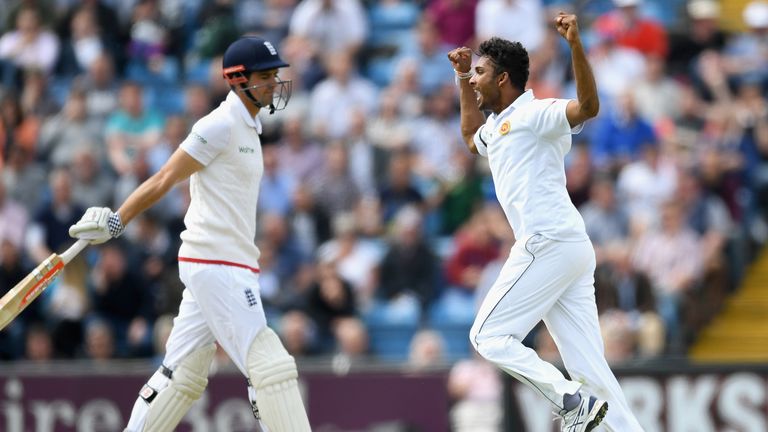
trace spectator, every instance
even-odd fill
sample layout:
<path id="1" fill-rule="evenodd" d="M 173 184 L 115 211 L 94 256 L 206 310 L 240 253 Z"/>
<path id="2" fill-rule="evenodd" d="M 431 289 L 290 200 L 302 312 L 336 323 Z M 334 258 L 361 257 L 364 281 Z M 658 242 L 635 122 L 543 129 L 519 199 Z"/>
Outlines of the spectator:
<path id="1" fill-rule="evenodd" d="M 474 46 L 475 22 L 475 17 L 477 5 L 477 0 L 432 0 L 427 3 L 427 7 L 425 11 L 425 18 L 429 20 L 436 26 L 442 45 L 453 47 L 460 46 Z"/>
<path id="2" fill-rule="evenodd" d="M 634 49 L 643 54 L 666 58 L 669 47 L 669 43 L 666 31 L 662 25 L 654 20 L 642 16 L 639 9 L 643 0 L 612 0 L 616 8 L 598 17 L 593 26 L 599 31 L 612 33 L 616 39 L 618 45 L 628 48 Z"/>
<path id="3" fill-rule="evenodd" d="M 25 358 L 35 363 L 44 363 L 53 359 L 53 344 L 50 335 L 45 327 L 39 325 L 35 325 L 28 329 L 26 336 Z"/>
<path id="4" fill-rule="evenodd" d="M 93 62 L 107 51 L 116 51 L 116 45 L 112 45 L 103 31 L 98 25 L 96 12 L 87 6 L 73 11 L 71 18 L 71 29 L 67 38 L 62 40 L 62 47 L 57 66 L 57 72 L 60 76 L 73 77 L 80 74 L 89 69 Z"/>
<path id="5" fill-rule="evenodd" d="M 472 292 L 477 287 L 480 275 L 484 267 L 498 257 L 499 252 L 497 240 L 494 236 L 487 211 L 480 208 L 467 223 L 454 237 L 455 248 L 452 254 L 446 259 L 446 271 L 447 281 L 450 285 L 463 291 Z"/>
<path id="6" fill-rule="evenodd" d="M 324 58 L 325 64 L 328 71 L 328 78 L 322 81 L 312 90 L 309 108 L 311 126 L 313 133 L 320 137 L 332 139 L 344 139 L 350 131 L 352 113 L 359 110 L 367 116 L 375 110 L 377 91 L 374 85 L 366 79 L 357 75 L 355 69 L 354 58 L 346 52 L 335 52 Z"/>
<path id="7" fill-rule="evenodd" d="M 106 126 L 106 139 L 110 164 L 113 170 L 120 176 L 125 176 L 131 174 L 136 159 L 139 155 L 154 148 L 160 141 L 164 123 L 164 119 L 157 111 L 144 109 L 143 96 L 143 89 L 138 83 L 128 81 L 123 84 L 120 91 L 120 108 L 110 116 Z"/>
<path id="8" fill-rule="evenodd" d="M 671 352 L 678 353 L 685 348 L 689 335 L 683 319 L 683 307 L 687 292 L 693 290 L 700 281 L 703 266 L 700 240 L 696 233 L 686 225 L 686 220 L 681 205 L 675 201 L 666 201 L 661 208 L 661 223 L 659 231 L 651 230 L 640 237 L 632 258 L 635 267 L 649 275 L 657 303 L 657 309 L 663 320 L 668 332 L 667 343 Z"/>
<path id="9" fill-rule="evenodd" d="M 419 331 L 413 336 L 410 346 L 408 360 L 405 368 L 412 372 L 424 372 L 442 365 L 445 361 L 445 350 L 443 338 L 439 333 L 433 330 L 424 329 Z"/>
<path id="10" fill-rule="evenodd" d="M 679 107 L 681 96 L 681 85 L 676 81 L 666 75 L 664 68 L 664 59 L 649 54 L 646 58 L 645 76 L 633 85 L 633 98 L 639 117 L 644 119 L 652 125 L 657 125 L 662 121 L 670 122 L 678 118 L 680 111 Z"/>
<path id="11" fill-rule="evenodd" d="M 423 237 L 422 216 L 419 210 L 413 206 L 405 206 L 395 214 L 389 241 L 389 247 L 380 266 L 379 286 L 376 292 L 377 297 L 391 304 L 390 308 L 402 302 L 404 298 L 410 298 L 412 303 L 414 299 L 422 310 L 426 310 L 436 295 L 437 290 L 438 260 Z"/>
<path id="12" fill-rule="evenodd" d="M 317 252 L 319 263 L 334 265 L 340 277 L 352 285 L 360 310 L 364 309 L 369 305 L 374 293 L 375 285 L 374 272 L 381 259 L 380 252 L 372 245 L 362 240 L 358 236 L 354 215 L 350 213 L 338 213 L 333 220 L 333 227 L 334 237 L 320 246 Z"/>
<path id="13" fill-rule="evenodd" d="M 68 234 L 69 227 L 77 222 L 84 210 L 75 203 L 72 198 L 72 177 L 69 169 L 61 168 L 53 171 L 49 176 L 50 199 L 35 213 L 27 234 L 26 245 L 31 257 L 36 262 L 41 262 L 54 252 L 60 252 L 72 241 Z"/>
<path id="14" fill-rule="evenodd" d="M 37 152 L 40 158 L 47 161 L 51 166 L 58 167 L 72 165 L 74 161 L 74 157 L 78 149 L 90 152 L 96 161 L 100 162 L 106 159 L 104 152 L 104 143 L 99 122 L 87 113 L 87 96 L 85 92 L 74 88 L 70 93 L 65 105 L 59 113 L 42 123 Z"/>
<path id="15" fill-rule="evenodd" d="M 690 21 L 684 33 L 671 33 L 670 38 L 670 52 L 667 63 L 668 69 L 672 77 L 685 77 L 691 73 L 693 64 L 701 53 L 708 50 L 721 51 L 726 43 L 726 35 L 719 26 L 720 10 L 720 3 L 715 0 L 690 0 L 685 7 Z"/>
<path id="16" fill-rule="evenodd" d="M 485 40 L 495 36 L 509 40 L 518 41 L 525 47 L 528 52 L 536 52 L 542 44 L 546 33 L 544 10 L 541 0 L 479 0 L 476 10 L 475 17 L 476 40 Z"/>
<path id="17" fill-rule="evenodd" d="M 361 47 L 367 35 L 367 23 L 361 3 L 357 0 L 306 0 L 299 3 L 291 17 L 290 26 L 290 37 L 298 38 L 297 44 L 306 47 L 317 59 L 326 59 L 330 53 L 343 52 L 350 56 L 354 56 Z"/>
<path id="18" fill-rule="evenodd" d="M 628 163 L 639 159 L 641 147 L 657 141 L 654 131 L 646 119 L 639 115 L 634 97 L 631 92 L 625 92 L 618 100 L 616 109 L 599 118 L 597 123 L 591 151 L 592 160 L 597 168 L 614 173 Z"/>
<path id="19" fill-rule="evenodd" d="M 262 148 L 262 154 L 264 170 L 259 193 L 258 208 L 260 213 L 274 213 L 282 217 L 287 215 L 291 209 L 291 197 L 293 194 L 298 180 L 290 167 L 284 167 L 279 164 L 278 157 L 278 149 L 276 145 L 264 145 Z"/>
<path id="20" fill-rule="evenodd" d="M 7 32 L 0 37 L 0 61 L 2 68 L 2 84 L 7 88 L 16 88 L 20 83 L 18 73 L 23 70 L 32 69 L 38 69 L 48 73 L 52 71 L 60 49 L 60 44 L 57 36 L 43 27 L 40 16 L 40 12 L 34 7 L 27 6 L 20 9 L 16 18 L 16 25 L 15 30 Z"/>
<path id="21" fill-rule="evenodd" d="M 280 140 L 277 144 L 277 157 L 280 170 L 284 171 L 290 171 L 292 176 L 298 181 L 305 182 L 318 175 L 322 170 L 324 162 L 323 148 L 307 134 L 305 119 L 303 115 L 284 116 Z"/>
<path id="22" fill-rule="evenodd" d="M 672 160 L 660 154 L 659 144 L 652 142 L 641 145 L 642 158 L 622 168 L 617 181 L 617 190 L 625 208 L 630 217 L 630 229 L 635 233 L 656 222 L 662 203 L 673 197 L 676 186 L 677 178 L 677 168 Z"/>
<path id="23" fill-rule="evenodd" d="M 22 247 L 29 219 L 29 214 L 23 206 L 7 194 L 7 190 L 4 182 L 0 178 L 0 244 L 7 241 L 18 250 Z M 1 260 L 3 255 L 0 255 Z"/>
<path id="24" fill-rule="evenodd" d="M 118 242 L 112 242 L 102 247 L 99 252 L 99 260 L 91 272 L 90 283 L 94 316 L 106 320 L 113 336 L 115 353 L 121 356 L 147 355 L 151 348 L 151 322 L 153 318 L 152 299 L 147 283 L 140 272 L 130 271 L 131 266 L 123 246 Z M 86 336 L 87 344 L 89 338 L 87 329 Z"/>
<path id="25" fill-rule="evenodd" d="M 311 256 L 317 249 L 319 245 L 327 241 L 331 238 L 331 229 L 330 216 L 315 200 L 308 185 L 301 183 L 295 189 L 292 198 L 292 202 L 291 211 L 287 218 L 289 226 L 289 230 L 294 233 L 297 243 L 298 248 L 304 256 Z"/>
<path id="26" fill-rule="evenodd" d="M 340 277 L 336 272 L 334 266 L 328 263 L 321 263 L 318 267 L 318 275 L 316 283 L 311 286 L 307 294 L 306 305 L 307 314 L 312 320 L 316 329 L 320 346 L 323 351 L 330 351 L 334 346 L 334 332 L 340 322 L 357 316 L 357 304 L 354 291 L 351 285 Z"/>
<path id="27" fill-rule="evenodd" d="M 448 379 L 448 393 L 455 402 L 450 410 L 450 415 L 452 430 L 456 432 L 491 432 L 498 431 L 501 426 L 503 417 L 502 400 L 502 384 L 500 376 L 492 364 L 477 356 L 473 356 L 473 358 L 459 361 L 452 366 Z"/>
<path id="28" fill-rule="evenodd" d="M 85 354 L 87 358 L 98 363 L 102 363 L 114 358 L 115 354 L 115 343 L 112 329 L 107 322 L 99 320 L 94 320 L 89 323 L 86 329 L 85 338 Z"/>
<path id="29" fill-rule="evenodd" d="M 422 19 L 416 27 L 416 46 L 403 46 L 395 63 L 406 60 L 415 62 L 419 65 L 420 81 L 420 93 L 425 94 L 435 93 L 444 86 L 453 84 L 454 74 L 448 69 L 443 66 L 449 50 L 447 46 L 441 44 L 440 37 L 435 23 L 428 19 Z"/>
<path id="30" fill-rule="evenodd" d="M 98 120 L 102 128 L 107 120 L 118 107 L 119 103 L 118 89 L 118 85 L 115 74 L 113 59 L 109 54 L 102 54 L 94 59 L 87 70 L 85 75 L 81 75 L 77 80 L 78 85 L 86 92 L 86 101 L 87 111 L 90 116 Z"/>
<path id="31" fill-rule="evenodd" d="M 72 178 L 72 193 L 73 201 L 79 206 L 83 208 L 88 208 L 94 206 L 105 206 L 111 204 L 114 193 L 114 180 L 104 167 L 105 165 L 98 160 L 89 146 L 86 144 L 73 149 L 71 166 Z"/>
<path id="32" fill-rule="evenodd" d="M 595 249 L 598 265 L 610 258 L 611 251 L 620 248 L 625 248 L 629 235 L 629 217 L 621 204 L 617 200 L 614 184 L 610 177 L 602 176 L 596 178 L 590 188 L 589 200 L 579 208 L 581 214 L 584 221 L 587 233 Z"/>
<path id="33" fill-rule="evenodd" d="M 425 210 L 424 206 L 425 201 L 422 195 L 417 189 L 412 178 L 411 161 L 412 157 L 409 151 L 403 150 L 395 153 L 390 158 L 387 181 L 380 187 L 378 197 L 381 205 L 383 220 L 385 224 L 391 222 L 397 213 L 406 206 L 414 206 L 421 211 Z"/>
<path id="34" fill-rule="evenodd" d="M 325 150 L 325 161 L 323 171 L 309 182 L 315 199 L 330 216 L 338 213 L 352 211 L 358 202 L 361 194 L 350 174 L 347 149 L 342 141 L 333 141 L 328 144 Z"/>

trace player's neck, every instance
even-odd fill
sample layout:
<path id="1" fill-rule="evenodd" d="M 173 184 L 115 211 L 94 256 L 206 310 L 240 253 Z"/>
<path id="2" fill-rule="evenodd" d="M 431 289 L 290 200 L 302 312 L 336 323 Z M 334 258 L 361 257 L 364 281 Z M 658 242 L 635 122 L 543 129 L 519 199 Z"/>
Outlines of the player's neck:
<path id="1" fill-rule="evenodd" d="M 497 116 L 499 114 L 509 107 L 519 96 L 523 94 L 523 91 L 518 90 L 514 88 L 510 88 L 506 90 L 502 90 L 501 96 L 499 99 L 499 105 L 492 110 Z"/>

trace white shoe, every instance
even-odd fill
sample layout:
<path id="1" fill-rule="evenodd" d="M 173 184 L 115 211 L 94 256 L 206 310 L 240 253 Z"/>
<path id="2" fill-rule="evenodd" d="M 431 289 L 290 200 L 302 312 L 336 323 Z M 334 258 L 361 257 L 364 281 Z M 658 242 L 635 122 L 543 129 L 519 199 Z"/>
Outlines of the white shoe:
<path id="1" fill-rule="evenodd" d="M 562 432 L 587 432 L 591 431 L 603 421 L 608 409 L 608 402 L 582 393 L 581 401 L 576 408 L 563 414 L 562 428 Z"/>

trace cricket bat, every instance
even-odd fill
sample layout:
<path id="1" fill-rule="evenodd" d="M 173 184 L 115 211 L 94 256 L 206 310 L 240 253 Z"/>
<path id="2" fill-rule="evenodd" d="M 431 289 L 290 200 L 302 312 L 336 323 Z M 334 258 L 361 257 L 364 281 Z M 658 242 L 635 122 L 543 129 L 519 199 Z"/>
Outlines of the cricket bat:
<path id="1" fill-rule="evenodd" d="M 47 286 L 56 278 L 63 268 L 67 264 L 89 244 L 88 240 L 81 239 L 60 255 L 55 253 L 44 261 L 0 299 L 0 331 L 4 328 L 44 291 Z"/>

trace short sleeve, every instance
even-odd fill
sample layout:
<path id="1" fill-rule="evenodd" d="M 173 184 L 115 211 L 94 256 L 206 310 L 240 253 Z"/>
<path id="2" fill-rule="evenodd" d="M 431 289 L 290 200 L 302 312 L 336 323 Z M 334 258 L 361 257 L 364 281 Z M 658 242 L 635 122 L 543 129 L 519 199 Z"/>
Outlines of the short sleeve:
<path id="1" fill-rule="evenodd" d="M 193 127 L 186 139 L 180 145 L 181 148 L 196 160 L 205 166 L 209 165 L 225 148 L 229 142 L 231 130 L 231 126 L 229 122 L 217 120 L 212 116 L 206 116 L 198 121 Z"/>
<path id="2" fill-rule="evenodd" d="M 565 135 L 574 134 L 578 134 L 583 128 L 583 123 L 571 128 L 566 115 L 566 109 L 571 100 L 569 99 L 546 99 L 539 101 L 541 107 L 537 110 L 537 114 L 532 122 L 532 126 L 538 135 L 553 138 Z"/>
<path id="3" fill-rule="evenodd" d="M 487 157 L 488 155 L 487 151 L 488 143 L 490 139 L 485 131 L 485 123 L 474 133 L 473 139 L 475 146 L 478 152 L 481 156 Z"/>

